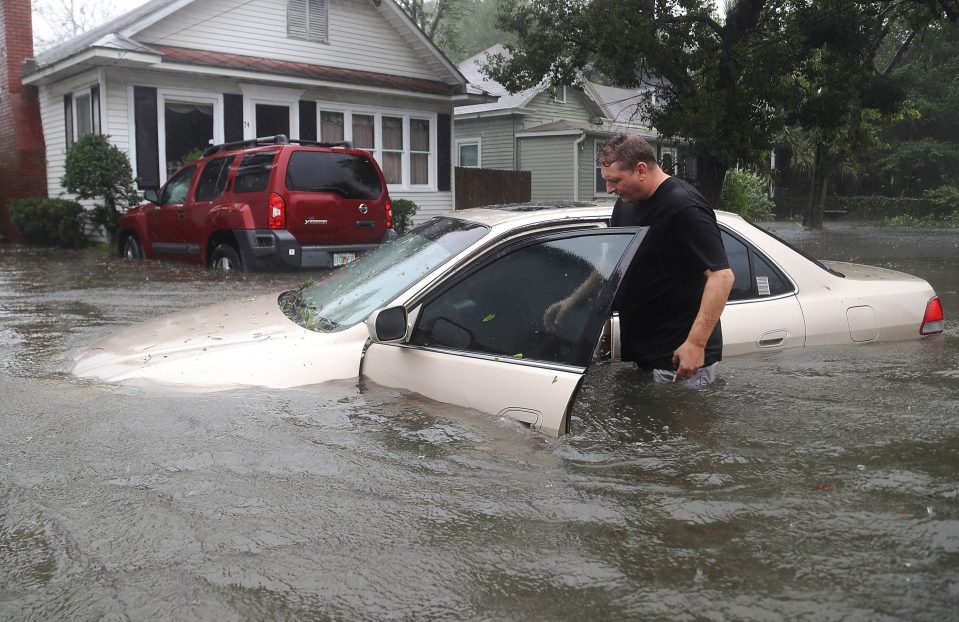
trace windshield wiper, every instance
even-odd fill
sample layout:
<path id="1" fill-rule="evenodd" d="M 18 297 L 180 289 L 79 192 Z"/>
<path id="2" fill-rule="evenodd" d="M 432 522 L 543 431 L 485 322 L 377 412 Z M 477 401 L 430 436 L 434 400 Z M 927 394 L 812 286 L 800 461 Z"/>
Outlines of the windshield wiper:
<path id="1" fill-rule="evenodd" d="M 326 186 L 318 186 L 316 187 L 311 187 L 308 191 L 315 192 L 333 192 L 341 195 L 345 197 L 351 196 L 348 190 L 340 187 Z"/>
<path id="2" fill-rule="evenodd" d="M 321 316 L 316 315 L 315 308 L 303 298 L 304 290 L 315 282 L 309 281 L 287 292 L 281 296 L 281 308 L 285 315 L 302 327 L 312 331 L 331 332 L 338 328 L 338 323 Z"/>

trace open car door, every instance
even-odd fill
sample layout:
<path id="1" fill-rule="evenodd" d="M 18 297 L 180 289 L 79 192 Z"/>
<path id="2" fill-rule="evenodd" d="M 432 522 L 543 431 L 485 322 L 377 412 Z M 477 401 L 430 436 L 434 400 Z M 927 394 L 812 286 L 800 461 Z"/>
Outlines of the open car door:
<path id="1" fill-rule="evenodd" d="M 519 420 L 554 437 L 567 432 L 570 408 L 591 360 L 621 279 L 645 236 L 646 228 L 602 228 L 543 233 L 505 243 L 405 306 L 379 310 L 368 319 L 373 342 L 364 354 L 360 375 L 381 385 L 408 390 L 432 399 Z M 557 303 L 564 301 L 565 312 L 556 317 Z"/>

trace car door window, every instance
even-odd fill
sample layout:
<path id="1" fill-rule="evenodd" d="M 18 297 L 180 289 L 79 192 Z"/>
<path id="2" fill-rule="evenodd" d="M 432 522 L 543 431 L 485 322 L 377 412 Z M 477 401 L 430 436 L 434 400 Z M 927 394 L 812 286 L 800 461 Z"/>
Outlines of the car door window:
<path id="1" fill-rule="evenodd" d="M 245 155 L 238 169 L 233 189 L 236 193 L 258 192 L 266 189 L 271 171 L 278 153 L 277 151 L 253 153 Z"/>
<path id="2" fill-rule="evenodd" d="M 601 310 L 615 292 L 610 279 L 622 255 L 633 238 L 634 231 L 608 229 L 589 235 L 583 233 L 554 235 L 550 239 L 527 244 L 499 256 L 466 275 L 453 285 L 424 304 L 411 340 L 414 345 L 470 351 L 514 359 L 526 359 L 581 366 L 587 365 L 594 343 L 584 343 L 584 336 L 591 333 L 591 322 L 602 321 Z M 545 321 L 547 308 L 579 290 L 585 293 L 579 304 L 572 306 L 559 325 Z"/>
<path id="3" fill-rule="evenodd" d="M 722 231 L 722 239 L 730 266 L 735 276 L 734 284 L 729 297 L 729 301 L 747 300 L 781 295 L 792 292 L 792 286 L 782 273 L 771 265 L 755 248 L 736 238 L 726 231 Z"/>
<path id="4" fill-rule="evenodd" d="M 210 201 L 218 197 L 225 191 L 228 181 L 230 168 L 236 156 L 227 156 L 210 160 L 205 166 L 200 176 L 195 195 L 195 202 L 202 202 Z"/>
<path id="5" fill-rule="evenodd" d="M 165 186 L 160 201 L 162 205 L 183 204 L 186 199 L 196 166 L 189 166 L 179 171 Z"/>

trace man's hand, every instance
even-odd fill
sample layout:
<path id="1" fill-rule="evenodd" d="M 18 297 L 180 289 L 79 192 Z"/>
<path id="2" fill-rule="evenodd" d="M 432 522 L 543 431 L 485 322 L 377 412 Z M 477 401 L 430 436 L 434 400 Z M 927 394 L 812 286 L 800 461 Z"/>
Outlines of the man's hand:
<path id="1" fill-rule="evenodd" d="M 705 349 L 708 340 L 720 317 L 735 279 L 734 273 L 728 267 L 717 271 L 705 270 L 706 281 L 699 311 L 685 342 L 674 351 L 672 359 L 678 379 L 687 379 L 704 365 Z"/>
<path id="2" fill-rule="evenodd" d="M 681 346 L 674 351 L 672 359 L 677 379 L 688 379 L 702 367 L 705 359 L 704 346 L 699 346 L 686 340 Z"/>
<path id="3" fill-rule="evenodd" d="M 553 332 L 557 332 L 561 327 L 568 311 L 569 299 L 565 298 L 550 305 L 544 313 L 543 324 L 546 329 Z"/>

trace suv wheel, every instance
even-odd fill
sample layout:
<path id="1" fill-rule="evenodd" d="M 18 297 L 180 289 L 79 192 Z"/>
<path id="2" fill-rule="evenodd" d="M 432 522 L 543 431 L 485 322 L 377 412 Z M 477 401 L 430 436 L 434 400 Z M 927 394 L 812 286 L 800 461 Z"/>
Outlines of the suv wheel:
<path id="1" fill-rule="evenodd" d="M 122 253 L 122 257 L 127 260 L 136 260 L 144 258 L 143 250 L 135 235 L 131 234 L 125 238 Z"/>
<path id="2" fill-rule="evenodd" d="M 214 250 L 211 256 L 210 267 L 216 270 L 229 271 L 242 271 L 243 267 L 239 256 L 235 249 L 229 244 L 220 244 Z"/>

